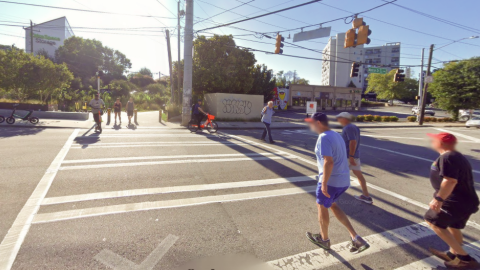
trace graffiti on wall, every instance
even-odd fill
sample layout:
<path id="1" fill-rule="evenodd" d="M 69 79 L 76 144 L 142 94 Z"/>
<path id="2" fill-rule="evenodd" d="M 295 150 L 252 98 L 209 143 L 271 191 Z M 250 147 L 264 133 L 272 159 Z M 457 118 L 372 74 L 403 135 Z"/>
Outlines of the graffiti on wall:
<path id="1" fill-rule="evenodd" d="M 274 90 L 274 97 L 272 100 L 274 103 L 274 108 L 277 109 L 286 110 L 287 108 L 289 95 L 289 89 L 275 87 Z"/>
<path id="2" fill-rule="evenodd" d="M 251 113 L 252 109 L 252 104 L 251 102 L 246 100 L 232 99 L 224 99 L 222 100 L 223 106 L 223 113 L 231 114 L 244 115 L 248 115 Z"/>

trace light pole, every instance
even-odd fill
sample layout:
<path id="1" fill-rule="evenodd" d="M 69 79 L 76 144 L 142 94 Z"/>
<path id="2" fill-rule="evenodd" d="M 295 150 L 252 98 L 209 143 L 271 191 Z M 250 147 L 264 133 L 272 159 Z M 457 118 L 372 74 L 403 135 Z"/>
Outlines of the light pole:
<path id="1" fill-rule="evenodd" d="M 463 38 L 452 42 L 440 47 L 439 47 L 434 50 L 437 50 L 450 45 L 461 41 L 463 40 L 470 39 L 476 39 L 480 37 L 478 36 L 472 36 L 464 38 Z"/>

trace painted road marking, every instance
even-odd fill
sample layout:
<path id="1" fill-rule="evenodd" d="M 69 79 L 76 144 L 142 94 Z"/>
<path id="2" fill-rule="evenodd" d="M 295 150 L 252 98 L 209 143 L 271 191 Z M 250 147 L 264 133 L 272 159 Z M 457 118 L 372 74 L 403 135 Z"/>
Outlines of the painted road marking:
<path id="1" fill-rule="evenodd" d="M 412 155 L 399 152 L 387 149 L 377 147 L 363 144 L 360 145 L 363 146 L 380 150 L 388 152 L 395 154 L 401 155 L 413 158 L 420 160 L 426 161 L 432 163 L 430 162 L 434 162 L 434 160 L 432 160 L 425 158 L 420 157 Z M 480 171 L 476 170 L 471 170 L 475 173 L 476 173 L 480 174 Z M 476 183 L 474 184 L 478 185 L 480 184 Z"/>
<path id="2" fill-rule="evenodd" d="M 312 176 L 304 176 L 285 178 L 281 178 L 235 182 L 230 182 L 214 184 L 207 184 L 195 185 L 181 186 L 165 187 L 129 190 L 105 192 L 94 193 L 55 197 L 45 198 L 42 203 L 42 205 L 49 205 L 75 202 L 92 200 L 109 199 L 114 198 L 135 196 L 155 194 L 161 194 L 198 191 L 203 191 L 249 187 L 262 186 L 280 184 L 293 183 L 311 181 L 316 181 L 316 175 Z"/>
<path id="3" fill-rule="evenodd" d="M 417 270 L 432 269 L 436 269 L 440 267 L 444 267 L 444 261 L 440 259 L 435 256 L 431 256 L 419 261 L 417 261 L 399 268 L 394 269 L 397 270 Z M 480 241 L 469 243 L 464 243 L 463 247 L 469 255 L 473 257 L 478 261 L 480 261 Z"/>
<path id="4" fill-rule="evenodd" d="M 447 132 L 452 134 L 458 137 L 460 137 L 470 140 L 474 142 L 480 142 L 480 139 L 478 139 L 474 137 L 466 135 L 456 132 L 454 132 L 449 130 L 438 128 L 435 129 L 438 130 L 442 132 Z"/>
<path id="5" fill-rule="evenodd" d="M 412 242 L 435 235 L 435 234 L 424 221 L 423 223 L 415 224 L 363 237 L 372 246 L 364 252 L 357 254 L 352 254 L 349 250 L 351 246 L 351 241 L 345 242 L 331 246 L 332 251 L 328 252 L 322 249 L 318 249 L 286 257 L 276 260 L 268 262 L 274 269 L 283 270 L 288 270 L 292 269 L 301 270 L 326 268 L 337 264 L 380 252 L 384 250 Z M 332 253 L 336 253 L 336 256 L 332 256 Z"/>
<path id="6" fill-rule="evenodd" d="M 101 252 L 94 257 L 94 259 L 99 261 L 108 267 L 112 268 L 115 270 L 149 270 L 153 269 L 175 243 L 179 238 L 179 237 L 172 235 L 168 235 L 147 257 L 140 265 L 137 265 L 133 262 L 124 258 L 117 254 L 107 249 L 102 250 Z"/>
<path id="7" fill-rule="evenodd" d="M 64 160 L 61 164 L 84 163 L 102 162 L 117 161 L 141 160 L 160 159 L 171 159 L 194 158 L 199 158 L 222 157 L 227 157 L 250 156 L 261 156 L 278 155 L 278 153 L 240 153 L 238 154 L 217 154 L 195 155 L 178 155 L 156 156 L 130 157 L 112 158 L 85 159 L 69 160 Z"/>
<path id="8" fill-rule="evenodd" d="M 75 129 L 67 140 L 62 148 L 52 162 L 26 203 L 20 211 L 13 224 L 4 238 L 0 245 L 0 270 L 7 270 L 11 269 L 20 248 L 29 230 L 32 221 L 48 191 L 52 183 L 63 160 L 67 154 L 75 138 L 79 134 L 79 129 Z"/>
<path id="9" fill-rule="evenodd" d="M 172 164 L 195 163 L 203 163 L 222 162 L 245 161 L 279 160 L 281 159 L 285 160 L 294 159 L 294 156 L 289 155 L 287 156 L 261 157 L 243 158 L 238 158 L 216 159 L 194 159 L 176 160 L 162 161 L 140 162 L 118 163 L 99 164 L 91 165 L 62 166 L 58 170 L 67 170 L 90 169 L 104 168 L 125 167 L 137 166 L 158 165 Z"/>
<path id="10" fill-rule="evenodd" d="M 221 144 L 210 143 L 206 142 L 207 143 L 197 144 L 191 144 L 177 143 L 155 144 L 145 144 L 123 145 L 114 145 L 98 146 L 94 145 L 85 147 L 83 146 L 75 146 L 70 148 L 75 149 L 83 149 L 83 150 L 99 148 L 125 148 L 146 147 L 171 147 L 186 146 L 184 147 L 191 146 L 221 146 L 223 145 L 228 146 L 239 145 L 237 146 L 246 145 L 248 144 L 223 143 Z"/>
<path id="11" fill-rule="evenodd" d="M 160 134 L 156 133 L 144 134 L 139 134 L 133 133 L 135 134 L 112 134 L 93 136 L 78 136 L 77 139 L 87 139 L 108 138 L 127 138 L 148 137 L 160 137 L 164 138 L 169 137 L 177 138 L 192 137 L 198 138 L 201 137 L 217 137 L 216 135 L 206 134 Z"/>
<path id="12" fill-rule="evenodd" d="M 133 145 L 142 144 L 168 144 L 168 142 L 161 142 L 155 141 L 157 142 L 112 142 L 108 143 L 102 142 L 93 142 L 77 143 L 73 144 L 73 146 L 78 145 L 97 146 L 97 145 L 101 146 L 108 145 L 126 145 L 135 144 Z M 223 140 L 216 140 L 218 141 L 213 140 L 195 141 L 180 141 L 182 142 L 176 141 L 172 142 L 172 143 L 183 144 L 196 144 L 200 143 L 205 144 L 221 144 L 228 141 L 221 139 Z"/>
<path id="13" fill-rule="evenodd" d="M 136 203 L 124 204 L 81 209 L 63 211 L 57 212 L 37 214 L 32 223 L 43 223 L 82 218 L 106 215 L 133 212 L 138 211 L 155 210 L 173 208 L 202 205 L 216 203 L 224 203 L 241 201 L 274 197 L 307 193 L 314 192 L 316 191 L 317 185 L 300 187 L 263 191 L 243 193 L 210 196 L 181 199 L 161 201 L 155 201 Z"/>

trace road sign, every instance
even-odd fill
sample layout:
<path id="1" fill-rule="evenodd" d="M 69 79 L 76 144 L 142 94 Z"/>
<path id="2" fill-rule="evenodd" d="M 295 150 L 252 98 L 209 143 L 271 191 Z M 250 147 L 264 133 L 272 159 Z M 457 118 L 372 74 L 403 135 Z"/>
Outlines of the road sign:
<path id="1" fill-rule="evenodd" d="M 428 83 L 432 83 L 433 81 L 433 76 L 430 75 L 425 77 L 425 82 Z"/>
<path id="2" fill-rule="evenodd" d="M 317 102 L 315 101 L 307 101 L 306 106 L 306 113 L 308 114 L 312 114 L 316 113 L 317 109 Z"/>
<path id="3" fill-rule="evenodd" d="M 293 41 L 293 42 L 297 42 L 302 41 L 314 39 L 325 37 L 330 37 L 331 27 L 325 27 L 323 28 L 316 29 L 314 30 L 301 32 L 294 34 Z"/>
<path id="4" fill-rule="evenodd" d="M 387 74 L 387 69 L 383 68 L 369 67 L 368 69 L 368 73 L 386 74 Z"/>

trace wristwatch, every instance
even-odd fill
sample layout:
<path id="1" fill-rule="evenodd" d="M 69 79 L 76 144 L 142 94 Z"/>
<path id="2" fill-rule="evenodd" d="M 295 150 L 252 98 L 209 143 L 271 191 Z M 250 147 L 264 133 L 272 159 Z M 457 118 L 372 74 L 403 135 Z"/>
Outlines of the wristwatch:
<path id="1" fill-rule="evenodd" d="M 444 202 L 444 199 L 438 196 L 435 196 L 434 199 L 440 202 Z"/>
<path id="2" fill-rule="evenodd" d="M 353 157 L 354 159 L 354 155 L 349 155 L 349 157 Z"/>

